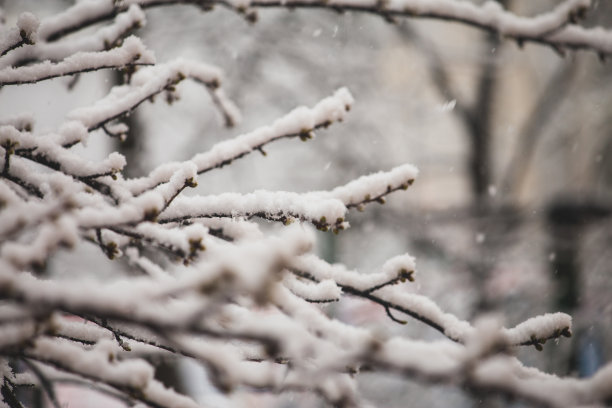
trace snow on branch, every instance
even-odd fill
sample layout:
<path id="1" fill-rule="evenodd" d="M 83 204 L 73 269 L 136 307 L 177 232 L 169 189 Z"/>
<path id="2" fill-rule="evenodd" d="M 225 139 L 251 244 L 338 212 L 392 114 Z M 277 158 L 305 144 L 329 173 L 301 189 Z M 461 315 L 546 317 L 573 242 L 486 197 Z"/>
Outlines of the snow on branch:
<path id="1" fill-rule="evenodd" d="M 405 314 L 439 331 L 453 341 L 464 343 L 475 333 L 471 324 L 441 310 L 437 304 L 425 296 L 401 291 L 393 286 L 401 282 L 414 281 L 415 271 L 414 259 L 408 255 L 404 255 L 389 259 L 382 267 L 382 271 L 377 273 L 363 274 L 346 269 L 342 264 L 331 265 L 313 255 L 301 257 L 292 262 L 290 269 L 297 276 L 316 283 L 333 281 L 344 293 L 366 299 L 383 306 L 391 319 L 402 324 L 407 323 L 393 316 L 390 309 Z M 555 313 L 532 318 L 511 329 L 502 329 L 500 333 L 504 346 L 533 345 L 539 349 L 548 339 L 571 336 L 571 317 L 562 313 Z M 313 295 L 311 291 L 307 298 L 314 299 L 324 298 L 322 295 Z M 330 289 L 324 289 L 329 293 Z"/>
<path id="2" fill-rule="evenodd" d="M 18 156 L 26 158 L 32 161 L 61 171 L 74 177 L 91 178 L 99 177 L 103 175 L 110 175 L 118 172 L 125 166 L 125 158 L 116 152 L 111 154 L 104 160 L 100 162 L 95 162 L 89 161 L 63 148 L 49 137 L 42 138 L 36 137 L 28 132 L 20 132 L 11 126 L 4 126 L 0 128 L 0 146 L 13 146 L 14 154 Z"/>
<path id="3" fill-rule="evenodd" d="M 176 92 L 175 86 L 186 78 L 191 78 L 205 85 L 213 95 L 213 99 L 226 119 L 226 124 L 231 125 L 239 120 L 238 111 L 231 101 L 226 98 L 219 88 L 222 74 L 218 68 L 202 63 L 198 63 L 191 61 L 178 59 L 168 63 L 156 65 L 152 67 L 144 67 L 131 76 L 130 84 L 114 87 L 106 97 L 98 101 L 94 105 L 89 107 L 78 108 L 68 114 L 69 118 L 80 122 L 90 131 L 102 128 L 108 123 L 128 114 L 143 102 L 153 99 L 155 95 L 165 91 L 170 92 Z"/>
<path id="4" fill-rule="evenodd" d="M 112 17 L 118 12 L 115 7 L 115 2 L 111 0 L 94 1 L 90 0 L 88 1 L 81 1 L 64 11 L 48 17 L 42 22 L 40 30 L 40 37 L 48 41 L 56 40 L 61 36 L 69 33 L 73 31 L 68 27 L 80 26 L 81 28 L 92 25 L 99 22 Z"/>
<path id="5" fill-rule="evenodd" d="M 269 220 L 290 223 L 294 219 L 310 222 L 322 228 L 331 225 L 326 221 L 329 220 L 334 226 L 343 227 L 346 208 L 341 201 L 334 199 L 323 199 L 314 194 L 301 194 L 289 192 L 272 192 L 259 190 L 249 194 L 227 193 L 211 196 L 179 197 L 158 220 L 163 223 L 180 221 L 203 217 L 242 217 L 249 218 L 255 216 Z"/>
<path id="6" fill-rule="evenodd" d="M 191 0 L 136 0 L 126 1 L 116 4 L 111 0 L 100 0 L 79 3 L 62 13 L 42 22 L 40 32 L 42 38 L 52 41 L 101 21 L 107 20 L 126 10 L 131 5 L 138 5 L 143 8 L 150 8 L 169 4 L 192 4 L 209 11 L 216 4 L 233 9 L 243 14 L 251 21 L 257 20 L 253 10 L 260 8 L 280 7 L 285 8 L 318 8 L 339 11 L 352 11 L 376 14 L 390 21 L 396 18 L 423 18 L 453 21 L 498 34 L 506 38 L 513 39 L 518 43 L 531 42 L 540 43 L 561 51 L 565 49 L 586 49 L 599 53 L 602 57 L 612 53 L 612 32 L 599 28 L 584 28 L 577 24 L 591 5 L 591 0 L 566 0 L 560 3 L 552 10 L 533 17 L 519 16 L 506 10 L 495 1 L 490 0 L 481 5 L 461 0 L 308 0 L 211 0 L 203 2 L 195 2 Z"/>
<path id="7" fill-rule="evenodd" d="M 20 15 L 17 22 L 16 27 L 11 28 L 6 32 L 2 33 L 0 36 L 0 57 L 2 57 L 15 49 L 27 44 L 34 44 L 37 39 L 37 31 L 40 23 L 34 15 L 28 12 L 25 12 Z"/>
<path id="8" fill-rule="evenodd" d="M 343 186 L 337 187 L 328 193 L 329 196 L 340 200 L 349 208 L 355 207 L 362 211 L 365 204 L 373 202 L 384 204 L 386 195 L 398 190 L 407 190 L 410 185 L 412 185 L 418 174 L 418 169 L 411 164 L 406 164 L 397 167 L 387 172 L 380 172 L 369 175 L 363 176 Z"/>
<path id="9" fill-rule="evenodd" d="M 17 49 L 0 59 L 0 67 L 14 67 L 23 65 L 29 61 L 47 61 L 58 62 L 78 52 L 92 52 L 108 50 L 121 44 L 122 39 L 126 38 L 130 32 L 145 25 L 147 20 L 140 6 L 132 5 L 124 11 L 118 13 L 110 24 L 103 26 L 86 36 L 78 36 L 53 42 L 49 42 L 39 38 L 36 43 Z M 43 28 L 46 23 L 43 19 Z"/>
<path id="10" fill-rule="evenodd" d="M 304 301 L 291 295 L 287 289 L 280 288 L 274 294 L 274 300 L 285 314 L 303 324 L 306 332 L 299 333 L 292 331 L 294 338 L 306 339 L 313 334 L 316 339 L 329 339 L 333 344 L 332 348 L 314 341 L 311 345 L 311 361 L 317 361 L 317 375 L 324 376 L 338 370 L 340 366 L 358 374 L 361 367 L 365 367 L 427 382 L 451 382 L 460 384 L 475 392 L 505 392 L 517 398 L 547 406 L 568 406 L 555 396 L 537 388 L 543 383 L 537 381 L 533 384 L 525 378 L 540 378 L 548 380 L 543 387 L 551 391 L 564 384 L 577 384 L 566 393 L 567 400 L 591 403 L 609 395 L 609 391 L 598 392 L 593 396 L 578 391 L 600 386 L 603 377 L 580 381 L 548 375 L 532 368 L 527 368 L 511 356 L 501 353 L 508 345 L 504 336 L 505 330 L 494 324 L 477 325 L 467 338 L 465 346 L 448 342 L 427 342 L 398 337 L 382 338 L 337 321 L 330 321 L 315 309 L 306 310 Z M 299 353 L 299 345 L 291 345 L 286 353 Z M 355 398 L 354 391 L 345 389 L 345 398 Z M 265 322 L 263 330 L 273 331 Z M 497 371 L 489 367 L 496 366 Z"/>
<path id="11" fill-rule="evenodd" d="M 341 0 L 260 0 L 236 2 L 176 0 L 84 0 L 39 24 L 31 14 L 22 14 L 16 27 L 4 31 L 1 42 L 0 85 L 20 85 L 97 69 L 126 69 L 129 79 L 91 106 L 74 109 L 57 130 L 40 134 L 33 132 L 34 117 L 24 114 L 0 120 L 0 398 L 9 405 L 20 406 L 18 387 L 26 383 L 42 389 L 54 405 L 60 406 L 54 387 L 66 382 L 94 388 L 130 404 L 140 403 L 156 407 L 198 407 L 192 399 L 165 387 L 153 378 L 154 365 L 144 357 L 189 358 L 202 364 L 219 392 L 315 393 L 330 404 L 347 407 L 363 405 L 358 379 L 362 371 L 370 370 L 433 383 L 452 383 L 472 392 L 493 392 L 551 406 L 594 404 L 609 400 L 610 366 L 586 381 L 558 378 L 524 366 L 510 355 L 515 346 L 531 345 L 539 350 L 547 340 L 571 336 L 572 319 L 564 313 L 544 314 L 507 329 L 498 321 L 473 324 L 445 311 L 427 296 L 405 289 L 417 279 L 415 260 L 407 253 L 390 259 L 373 273 L 360 273 L 339 264 L 329 264 L 313 254 L 315 236 L 311 226 L 336 232 L 348 227 L 349 210 L 374 202 L 384 203 L 387 194 L 409 188 L 419 173 L 414 166 L 407 164 L 358 178 L 332 190 L 303 193 L 258 190 L 250 194 L 184 195 L 186 189 L 196 187 L 198 175 L 230 165 L 233 161 L 283 138 L 311 139 L 316 131 L 343 120 L 354 100 L 344 87 L 311 107 L 300 106 L 271 124 L 222 142 L 184 162 L 163 163 L 144 178 L 126 179 L 123 173 L 126 158 L 115 152 L 93 161 L 81 153 L 89 137 L 102 131 L 117 137 L 129 130 L 120 120 L 145 101 L 165 93 L 171 103 L 178 83 L 188 78 L 204 85 L 229 126 L 239 120 L 238 111 L 220 87 L 222 70 L 204 63 L 180 60 L 158 64 L 137 37 L 124 38 L 145 22 L 143 9 L 169 4 L 195 4 L 205 9 L 216 3 L 244 12 L 257 7 L 315 7 L 376 13 L 386 17 L 413 16 L 458 21 L 518 39 L 607 51 L 607 32 L 603 32 L 595 47 L 591 36 L 599 30 L 579 28 L 572 21 L 590 3 L 580 0 L 565 1 L 550 12 L 533 18 L 518 17 L 488 2 L 481 6 L 447 0 L 392 0 L 388 2 Z M 321 312 L 320 303 L 341 302 L 348 295 L 380 305 L 392 321 L 409 325 L 406 315 L 441 332 L 448 338 L 434 343 L 380 334 L 368 328 L 345 324 Z M 86 261 L 113 272 L 100 277 L 63 263 L 59 254 L 78 257 L 87 246 L 98 253 Z M 251 220 L 252 216 L 286 224 L 272 233 Z M 76 31 L 113 19 L 85 36 Z M 71 273 L 69 279 L 54 273 L 58 264 Z M 17 373 L 12 362 L 18 362 L 26 372 Z"/>
<path id="12" fill-rule="evenodd" d="M 104 69 L 115 68 L 122 68 L 128 65 L 149 65 L 154 63 L 153 54 L 145 48 L 140 39 L 136 37 L 129 37 L 119 47 L 106 51 L 77 53 L 57 63 L 47 61 L 36 64 L 14 68 L 10 67 L 0 70 L 0 87 L 10 85 L 33 83 L 53 78 Z"/>
<path id="13" fill-rule="evenodd" d="M 333 123 L 342 121 L 346 113 L 350 108 L 354 101 L 349 91 L 345 88 L 341 88 L 331 96 L 324 99 L 311 108 L 299 107 L 280 118 L 268 126 L 261 127 L 253 131 L 216 144 L 209 151 L 198 154 L 188 161 L 196 165 L 198 174 L 203 174 L 213 169 L 225 166 L 242 157 L 255 151 L 259 151 L 265 154 L 263 148 L 268 144 L 284 138 L 299 138 L 304 141 L 314 137 L 314 130 L 327 127 Z M 155 169 L 147 176 L 142 178 L 127 180 L 127 187 L 136 195 L 167 181 L 182 163 L 165 163 Z"/>
<path id="14" fill-rule="evenodd" d="M 543 14 L 532 17 L 518 16 L 504 9 L 498 2 L 488 1 L 479 6 L 467 1 L 455 0 L 437 0 L 433 1 L 413 0 L 367 0 L 363 1 L 341 0 L 290 0 L 286 1 L 272 0 L 237 0 L 229 2 L 230 6 L 242 12 L 251 8 L 283 7 L 300 8 L 326 8 L 338 11 L 353 11 L 377 14 L 392 22 L 396 18 L 424 18 L 454 21 L 491 32 L 515 41 L 520 45 L 526 42 L 533 42 L 547 45 L 562 53 L 564 49 L 583 49 L 597 52 L 602 58 L 612 53 L 612 32 L 601 27 L 585 28 L 575 23 L 585 15 L 591 4 L 591 0 L 567 0 L 558 4 L 556 8 Z"/>
<path id="15" fill-rule="evenodd" d="M 509 37 L 541 37 L 555 31 L 584 12 L 590 5 L 590 0 L 567 0 L 561 3 L 553 10 L 535 17 L 521 17 L 503 9 L 501 5 L 494 1 L 488 1 L 481 5 L 476 5 L 467 1 L 445 0 L 391 0 L 383 2 L 368 0 L 357 1 L 343 0 L 331 0 L 323 3 L 317 0 L 297 0 L 288 2 L 285 6 L 296 7 L 328 7 L 340 10 L 350 10 L 365 11 L 379 14 L 390 17 L 398 15 L 402 16 L 435 18 L 460 22 L 493 32 Z M 229 3 L 236 8 L 280 6 L 279 2 L 275 0 L 257 0 L 247 1 L 237 0 Z"/>
<path id="16" fill-rule="evenodd" d="M 414 180 L 418 171 L 411 165 L 404 165 L 387 172 L 380 172 L 363 177 L 331 191 L 312 192 L 301 194 L 289 192 L 272 192 L 259 190 L 249 194 L 227 193 L 210 196 L 180 197 L 158 218 L 160 223 L 178 222 L 197 218 L 240 217 L 248 218 L 257 217 L 272 221 L 278 221 L 289 224 L 295 220 L 306 221 L 324 231 L 332 230 L 337 233 L 349 226 L 345 220 L 348 209 L 352 207 L 363 208 L 364 204 L 375 201 L 383 203 L 386 195 L 398 190 L 405 190 Z"/>

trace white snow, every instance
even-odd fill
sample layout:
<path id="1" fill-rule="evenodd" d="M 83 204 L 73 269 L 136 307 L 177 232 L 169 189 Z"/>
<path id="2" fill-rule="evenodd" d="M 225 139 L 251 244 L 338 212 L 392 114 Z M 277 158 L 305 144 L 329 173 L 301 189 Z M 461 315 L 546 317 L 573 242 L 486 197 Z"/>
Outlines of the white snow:
<path id="1" fill-rule="evenodd" d="M 0 36 L 0 52 L 4 54 L 17 45 L 22 41 L 26 42 L 28 44 L 34 44 L 37 40 L 37 33 L 39 21 L 32 13 L 26 12 L 20 15 L 17 21 L 16 26 L 4 32 Z"/>
<path id="2" fill-rule="evenodd" d="M 346 108 L 352 105 L 353 99 L 350 93 L 345 87 L 337 91 L 331 96 L 322 100 L 312 108 L 301 107 L 297 108 L 268 126 L 264 126 L 248 133 L 214 145 L 209 151 L 195 155 L 190 161 L 196 164 L 199 173 L 203 173 L 223 164 L 228 163 L 263 146 L 268 143 L 292 135 L 298 135 L 303 131 L 311 131 L 316 127 L 325 125 L 343 119 L 346 112 Z M 138 194 L 159 184 L 167 181 L 170 176 L 180 164 L 176 163 L 167 163 L 156 168 L 146 177 L 128 181 L 128 185 L 133 194 Z"/>
<path id="3" fill-rule="evenodd" d="M 169 207 L 160 218 L 161 221 L 188 218 L 211 217 L 248 217 L 259 214 L 272 219 L 279 219 L 283 217 L 318 221 L 322 218 L 333 221 L 345 216 L 346 208 L 339 200 L 331 199 L 319 199 L 316 195 L 287 192 L 258 190 L 250 194 L 224 193 L 213 196 L 197 196 L 189 197 L 183 196 L 176 199 Z"/>
<path id="4" fill-rule="evenodd" d="M 479 320 L 474 325 L 446 311 L 408 282 L 416 279 L 415 259 L 407 254 L 395 256 L 368 274 L 320 259 L 312 253 L 315 236 L 310 226 L 299 223 L 276 229 L 250 221 L 251 216 L 288 223 L 299 220 L 336 230 L 348 227 L 348 209 L 383 199 L 389 193 L 408 188 L 419 174 L 410 163 L 361 177 L 329 191 L 295 192 L 258 190 L 247 194 L 229 193 L 185 196 L 183 189 L 194 186 L 198 175 L 226 165 L 281 138 L 311 138 L 321 128 L 343 120 L 355 100 L 345 87 L 310 107 L 300 106 L 272 123 L 220 143 L 186 161 L 163 164 L 141 179 L 124 179 L 125 157 L 115 152 L 94 161 L 84 158 L 81 148 L 101 125 L 112 137 L 127 134 L 127 126 L 116 121 L 143 102 L 189 78 L 204 85 L 229 126 L 240 119 L 239 112 L 220 86 L 224 74 L 217 66 L 181 59 L 139 68 L 126 85 L 113 87 L 107 96 L 90 106 L 74 109 L 56 130 L 39 134 L 31 130 L 35 118 L 24 114 L 0 120 L 0 163 L 6 180 L 0 183 L 0 293 L 0 349 L 14 347 L 56 379 L 52 365 L 73 377 L 108 385 L 143 403 L 155 406 L 196 407 L 196 402 L 161 385 L 153 377 L 153 366 L 140 355 L 186 355 L 206 366 L 221 389 L 260 387 L 274 392 L 314 390 L 332 402 L 361 403 L 357 382 L 348 372 L 364 368 L 450 383 L 468 382 L 476 389 L 503 391 L 552 406 L 595 404 L 611 399 L 612 365 L 606 366 L 590 379 L 576 380 L 546 375 L 498 351 L 571 335 L 572 317 L 562 313 L 544 314 L 505 329 L 498 318 Z M 30 13 L 20 15 L 16 27 L 2 28 L 0 51 L 5 52 L 25 40 L 29 43 L 0 56 L 0 85 L 27 83 L 99 69 L 120 69 L 129 64 L 155 64 L 154 56 L 137 37 L 124 38 L 129 31 L 145 23 L 144 8 L 155 5 L 156 0 L 80 0 L 63 12 L 39 21 Z M 397 15 L 405 13 L 460 21 L 520 40 L 536 39 L 558 47 L 587 47 L 612 53 L 612 34 L 600 28 L 582 28 L 568 22 L 574 13 L 589 5 L 588 0 L 567 0 L 543 15 L 519 18 L 490 0 L 481 4 L 448 0 L 305 0 L 283 0 L 281 5 L 353 8 Z M 330 318 L 316 302 L 337 301 L 348 295 L 366 297 L 400 317 L 411 316 L 439 330 L 451 340 L 427 342 L 387 335 Z M 36 273 L 61 250 L 85 246 L 100 250 L 99 258 L 88 259 L 93 269 L 108 254 L 121 259 L 110 278 L 89 276 L 89 264 L 68 279 Z M 0 374 L 16 382 L 36 380 L 31 376 L 14 374 L 4 359 L 0 359 Z M 275 0 L 232 0 L 228 5 L 246 8 L 272 4 Z M 100 24 L 83 33 L 67 34 L 94 23 Z M 442 110 L 453 110 L 456 100 L 442 105 Z M 483 243 L 486 237 L 477 233 L 476 242 Z"/>
<path id="5" fill-rule="evenodd" d="M 128 64 L 134 63 L 143 64 L 150 64 L 154 62 L 154 57 L 152 53 L 145 48 L 142 42 L 139 38 L 132 36 L 126 39 L 121 46 L 107 51 L 91 52 L 82 52 L 72 55 L 57 63 L 46 61 L 31 65 L 16 68 L 8 67 L 0 70 L 0 85 L 20 84 L 37 82 L 46 79 L 82 72 L 107 68 L 120 68 Z"/>
<path id="6" fill-rule="evenodd" d="M 394 168 L 390 171 L 384 172 L 383 171 L 364 176 L 352 181 L 345 185 L 337 187 L 328 193 L 322 193 L 322 195 L 336 198 L 342 201 L 345 205 L 349 206 L 358 204 L 364 201 L 372 200 L 380 196 L 384 195 L 388 192 L 399 188 L 406 189 L 416 178 L 418 174 L 418 169 L 414 166 L 410 164 L 406 164 Z"/>

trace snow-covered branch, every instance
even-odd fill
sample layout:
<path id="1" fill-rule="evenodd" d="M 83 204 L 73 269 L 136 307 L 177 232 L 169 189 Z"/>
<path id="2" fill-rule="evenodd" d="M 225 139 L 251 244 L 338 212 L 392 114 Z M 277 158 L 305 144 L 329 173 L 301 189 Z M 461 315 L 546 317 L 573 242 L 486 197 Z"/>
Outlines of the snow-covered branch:
<path id="1" fill-rule="evenodd" d="M 591 3 L 585 0 L 568 0 L 538 17 L 519 17 L 489 2 L 479 6 L 462 1 L 375 0 L 218 0 L 85 0 L 40 22 L 30 13 L 21 14 L 16 25 L 3 31 L 0 43 L 0 86 L 20 86 L 101 69 L 123 69 L 128 79 L 90 106 L 74 108 L 56 130 L 36 133 L 34 116 L 23 114 L 0 119 L 0 396 L 8 406 L 21 406 L 19 388 L 27 384 L 43 389 L 54 406 L 61 406 L 53 387 L 66 382 L 94 388 L 130 404 L 138 402 L 154 407 L 197 407 L 195 400 L 163 386 L 153 375 L 155 367 L 146 357 L 189 358 L 207 369 L 211 383 L 221 392 L 314 393 L 335 406 L 365 406 L 357 378 L 368 369 L 428 383 L 452 383 L 474 392 L 493 392 L 552 407 L 609 402 L 612 371 L 608 365 L 589 380 L 558 378 L 524 366 L 510 354 L 517 346 L 532 345 L 539 351 L 547 340 L 571 336 L 573 319 L 565 313 L 548 313 L 507 328 L 498 319 L 470 322 L 442 309 L 427 293 L 409 285 L 418 279 L 414 257 L 404 254 L 389 259 L 376 272 L 364 273 L 322 260 L 314 254 L 315 229 L 337 233 L 348 228 L 352 209 L 366 210 L 367 203 L 384 203 L 388 195 L 408 189 L 419 175 L 415 166 L 408 164 L 369 174 L 327 191 L 296 192 L 259 190 L 245 194 L 229 192 L 203 195 L 197 188 L 199 175 L 226 166 L 283 138 L 309 140 L 320 130 L 345 119 L 355 100 L 344 87 L 310 107 L 300 106 L 270 124 L 219 143 L 185 161 L 163 163 L 141 178 L 127 178 L 125 156 L 109 151 L 93 160 L 85 152 L 88 139 L 104 133 L 122 140 L 130 130 L 120 121 L 144 102 L 163 94 L 172 103 L 182 80 L 191 79 L 205 87 L 229 127 L 240 119 L 238 110 L 221 88 L 222 70 L 206 63 L 180 59 L 159 63 L 134 32 L 145 23 L 145 8 L 186 3 L 207 10 L 217 3 L 250 16 L 254 9 L 272 7 L 350 10 L 377 14 L 387 18 L 412 17 L 456 21 L 521 41 L 537 41 L 555 47 L 586 48 L 606 54 L 612 51 L 609 32 L 577 26 L 575 21 Z M 386 336 L 375 330 L 338 321 L 320 310 L 322 303 L 343 301 L 354 296 L 384 309 L 391 321 L 407 325 L 416 319 L 447 337 L 435 342 L 416 341 L 400 333 Z M 62 264 L 70 278 L 55 273 L 65 255 L 92 257 L 78 267 Z M 284 224 L 267 229 L 257 218 Z M 93 277 L 91 264 L 109 273 Z"/>
<path id="2" fill-rule="evenodd" d="M 328 127 L 335 122 L 342 121 L 353 102 L 353 97 L 346 88 L 341 88 L 331 96 L 322 100 L 312 108 L 302 107 L 297 108 L 277 120 L 270 125 L 262 127 L 248 133 L 214 145 L 209 151 L 197 154 L 189 162 L 195 164 L 198 174 L 202 174 L 217 168 L 221 168 L 255 151 L 265 153 L 263 149 L 266 145 L 275 141 L 286 138 L 299 138 L 303 141 L 313 138 L 315 130 Z M 127 187 L 133 194 L 138 195 L 160 184 L 168 181 L 172 174 L 186 163 L 165 163 L 154 169 L 148 176 L 136 179 L 126 180 Z"/>
<path id="3" fill-rule="evenodd" d="M 393 286 L 406 280 L 414 281 L 415 267 L 413 258 L 406 254 L 389 260 L 378 273 L 364 274 L 348 270 L 342 265 L 331 265 L 314 256 L 302 256 L 292 263 L 290 268 L 293 273 L 306 280 L 318 283 L 328 283 L 319 287 L 326 294 L 309 294 L 309 298 L 333 299 L 338 297 L 337 293 L 338 289 L 347 294 L 369 300 L 384 307 L 391 318 L 403 324 L 407 323 L 391 316 L 390 310 L 400 312 L 424 323 L 442 333 L 450 339 L 463 344 L 475 332 L 471 324 L 441 310 L 439 306 L 425 296 L 404 292 Z M 562 313 L 558 313 L 533 318 L 511 329 L 503 329 L 506 346 L 531 345 L 538 347 L 549 339 L 571 336 L 571 317 Z M 328 287 L 331 281 L 332 286 Z"/>
<path id="4" fill-rule="evenodd" d="M 27 44 L 34 44 L 37 39 L 37 32 L 39 25 L 39 20 L 32 14 L 27 12 L 20 15 L 17 22 L 16 27 L 11 28 L 0 37 L 0 57 L 2 57 L 15 49 Z"/>
<path id="5" fill-rule="evenodd" d="M 140 7 L 133 5 L 115 16 L 110 24 L 103 26 L 86 36 L 78 36 L 60 41 L 49 42 L 39 37 L 35 43 L 15 50 L 0 59 L 0 67 L 17 67 L 33 61 L 49 61 L 56 62 L 61 61 L 67 57 L 79 52 L 92 52 L 108 50 L 121 44 L 122 39 L 127 38 L 132 31 L 146 24 L 146 16 Z"/>
<path id="6" fill-rule="evenodd" d="M 218 68 L 205 64 L 179 59 L 165 64 L 159 64 L 152 67 L 144 67 L 131 76 L 129 84 L 116 87 L 105 97 L 92 106 L 76 109 L 69 114 L 69 118 L 81 122 L 89 131 L 98 129 L 108 123 L 128 114 L 143 102 L 151 100 L 157 95 L 165 91 L 170 92 L 176 92 L 176 85 L 185 79 L 190 78 L 205 85 L 213 95 L 213 99 L 225 117 L 227 125 L 232 125 L 240 119 L 237 109 L 219 88 L 222 74 Z"/>
<path id="7" fill-rule="evenodd" d="M 0 86 L 33 83 L 53 78 L 104 69 L 114 68 L 119 69 L 129 65 L 149 65 L 154 63 L 154 58 L 151 52 L 147 50 L 138 37 L 129 37 L 119 47 L 106 51 L 77 53 L 57 63 L 52 63 L 48 61 L 32 65 L 15 68 L 10 67 L 0 70 Z"/>
<path id="8" fill-rule="evenodd" d="M 527 42 L 535 42 L 550 46 L 558 50 L 569 49 L 583 49 L 595 51 L 603 56 L 612 54 L 612 34 L 607 30 L 600 28 L 583 28 L 577 24 L 592 4 L 590 0 L 567 0 L 560 2 L 553 10 L 531 17 L 517 15 L 505 9 L 494 1 L 488 1 L 481 5 L 461 0 L 437 0 L 433 1 L 413 0 L 367 0 L 363 1 L 343 0 L 210 0 L 136 0 L 126 1 L 116 4 L 111 0 L 98 0 L 100 1 L 81 2 L 57 16 L 42 21 L 39 36 L 50 42 L 96 23 L 108 20 L 125 11 L 131 6 L 137 5 L 144 9 L 171 4 L 180 4 L 193 5 L 209 11 L 215 4 L 233 9 L 243 14 L 251 21 L 256 21 L 256 16 L 252 11 L 261 8 L 313 8 L 328 9 L 341 12 L 352 11 L 375 14 L 391 21 L 396 18 L 422 18 L 453 21 L 498 34 L 503 37 L 515 40 L 520 44 Z"/>

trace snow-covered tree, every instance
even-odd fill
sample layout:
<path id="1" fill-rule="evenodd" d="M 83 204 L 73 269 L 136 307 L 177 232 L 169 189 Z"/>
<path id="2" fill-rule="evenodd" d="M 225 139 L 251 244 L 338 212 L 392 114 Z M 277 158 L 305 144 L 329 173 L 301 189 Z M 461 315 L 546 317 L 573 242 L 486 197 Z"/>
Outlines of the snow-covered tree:
<path id="1" fill-rule="evenodd" d="M 571 336 L 572 318 L 563 312 L 535 316 L 509 329 L 492 316 L 473 322 L 462 320 L 427 297 L 406 290 L 418 277 L 414 258 L 405 253 L 392 258 L 369 274 L 323 260 L 314 254 L 315 229 L 342 236 L 354 210 L 364 210 L 404 192 L 417 180 L 418 171 L 411 163 L 375 172 L 329 190 L 306 192 L 269 191 L 208 193 L 197 185 L 200 174 L 223 172 L 223 168 L 252 153 L 266 155 L 266 146 L 282 139 L 308 141 L 316 135 L 335 131 L 342 138 L 342 124 L 355 101 L 347 87 L 332 91 L 313 106 L 299 106 L 268 125 L 218 143 L 188 160 L 160 164 L 141 177 L 126 177 L 124 156 L 116 152 L 95 160 L 87 147 L 107 138 L 124 140 L 129 134 L 127 117 L 142 104 L 161 98 L 170 105 L 179 98 L 182 82 L 194 81 L 209 93 L 212 106 L 227 127 L 239 123 L 241 114 L 223 87 L 225 79 L 220 68 L 186 58 L 157 63 L 154 53 L 136 34 L 146 21 L 147 10 L 169 5 L 186 5 L 208 11 L 220 5 L 256 23 L 259 8 L 316 8 L 372 14 L 390 21 L 406 18 L 431 18 L 469 25 L 519 43 L 532 42 L 558 50 L 585 49 L 606 58 L 612 51 L 612 32 L 578 25 L 591 3 L 587 0 L 565 0 L 546 13 L 533 17 L 519 17 L 492 1 L 479 5 L 457 0 L 322 0 L 206 0 L 83 0 L 59 13 L 40 19 L 30 12 L 21 13 L 14 25 L 3 25 L 0 40 L 0 88 L 21 87 L 61 77 L 79 78 L 93 71 L 114 70 L 123 74 L 123 82 L 93 104 L 72 109 L 56 129 L 37 131 L 37 118 L 26 114 L 0 118 L 0 237 L 0 387 L 3 403 L 11 408 L 25 405 L 22 389 L 39 388 L 53 406 L 62 406 L 55 389 L 59 384 L 74 384 L 110 395 L 126 403 L 158 407 L 196 407 L 197 401 L 165 386 L 154 377 L 154 359 L 188 359 L 205 366 L 211 383 L 222 393 L 315 394 L 331 406 L 369 406 L 356 382 L 363 373 L 378 372 L 432 384 L 452 384 L 476 395 L 498 394 L 545 406 L 601 405 L 612 400 L 612 365 L 607 365 L 589 379 L 562 378 L 524 366 L 513 354 L 518 347 L 533 346 L 540 351 L 547 340 Z M 347 324 L 326 314 L 322 306 L 347 297 L 355 297 L 379 306 L 396 324 L 424 324 L 446 336 L 446 340 L 424 341 Z M 88 270 L 77 270 L 66 258 L 89 256 Z"/>

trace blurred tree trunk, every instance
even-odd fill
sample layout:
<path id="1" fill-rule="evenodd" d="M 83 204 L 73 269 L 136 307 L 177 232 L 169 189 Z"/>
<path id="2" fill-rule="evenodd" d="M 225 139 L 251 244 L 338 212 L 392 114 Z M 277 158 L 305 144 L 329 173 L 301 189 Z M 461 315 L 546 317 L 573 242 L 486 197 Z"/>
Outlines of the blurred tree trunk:
<path id="1" fill-rule="evenodd" d="M 494 258 L 491 254 L 494 253 L 489 237 L 493 234 L 492 226 L 487 220 L 488 216 L 494 210 L 491 206 L 489 189 L 492 184 L 492 136 L 493 132 L 495 95 L 499 73 L 496 55 L 498 55 L 500 44 L 499 36 L 488 34 L 483 44 L 483 55 L 492 55 L 485 62 L 479 81 L 475 101 L 472 107 L 465 116 L 465 125 L 468 131 L 470 154 L 467 160 L 467 173 L 470 181 L 473 202 L 472 206 L 475 219 L 474 230 L 475 244 L 474 249 L 477 262 L 473 263 L 473 276 L 477 282 L 484 282 L 488 279 Z M 489 296 L 481 292 L 473 314 L 478 315 L 491 311 L 495 306 Z"/>
<path id="2" fill-rule="evenodd" d="M 495 99 L 496 84 L 498 73 L 496 58 L 492 57 L 491 60 L 485 62 L 478 86 L 475 103 L 466 119 L 466 123 L 470 144 L 470 156 L 468 160 L 468 172 L 470 180 L 475 208 L 477 212 L 486 212 L 489 205 L 489 188 L 492 178 L 491 154 L 493 114 Z M 484 45 L 485 54 L 499 47 L 500 41 L 497 35 L 487 35 Z"/>
<path id="3" fill-rule="evenodd" d="M 144 169 L 142 165 L 143 162 L 145 145 L 142 126 L 139 120 L 137 111 L 133 111 L 129 116 L 123 118 L 122 121 L 128 128 L 127 137 L 123 140 L 116 138 L 116 150 L 120 153 L 125 156 L 127 164 L 123 171 L 124 177 L 128 178 L 135 177 L 139 177 L 144 175 Z M 120 71 L 114 71 L 114 79 L 113 83 L 117 85 L 121 85 L 125 83 L 125 73 Z"/>
<path id="4" fill-rule="evenodd" d="M 595 222 L 609 216 L 612 211 L 607 204 L 597 199 L 572 199 L 561 197 L 552 201 L 548 208 L 547 213 L 551 245 L 551 255 L 550 270 L 555 287 L 554 309 L 573 315 L 579 309 L 582 297 L 580 254 L 581 241 L 586 229 Z M 574 328 L 576 338 L 572 343 L 571 353 L 564 366 L 558 367 L 562 375 L 581 371 L 583 352 L 585 347 L 589 347 L 593 344 L 585 341 L 585 333 L 581 327 Z M 559 364 L 558 357 L 556 364 Z"/>

